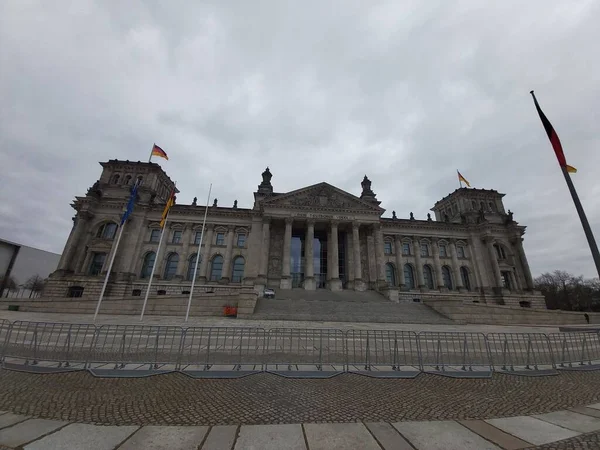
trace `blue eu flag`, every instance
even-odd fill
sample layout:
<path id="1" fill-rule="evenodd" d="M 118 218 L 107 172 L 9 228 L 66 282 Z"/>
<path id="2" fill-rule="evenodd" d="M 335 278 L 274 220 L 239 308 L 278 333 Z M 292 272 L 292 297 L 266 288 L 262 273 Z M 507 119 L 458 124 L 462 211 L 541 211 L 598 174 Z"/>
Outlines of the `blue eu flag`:
<path id="1" fill-rule="evenodd" d="M 122 217 L 121 224 L 122 226 L 132 212 L 134 207 L 135 201 L 137 194 L 138 183 L 136 182 L 131 192 L 131 196 L 127 205 L 126 211 L 124 213 Z"/>

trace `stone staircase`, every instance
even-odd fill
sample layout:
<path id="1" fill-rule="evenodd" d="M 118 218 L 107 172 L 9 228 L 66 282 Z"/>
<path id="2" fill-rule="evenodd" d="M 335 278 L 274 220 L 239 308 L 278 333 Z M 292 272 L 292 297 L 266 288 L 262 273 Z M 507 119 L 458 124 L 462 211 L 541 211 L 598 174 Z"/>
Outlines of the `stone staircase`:
<path id="1" fill-rule="evenodd" d="M 308 291 L 300 289 L 276 290 L 276 299 L 259 298 L 252 319 L 271 320 L 324 321 L 350 322 L 393 323 L 444 324 L 453 324 L 453 321 L 421 303 L 415 302 L 393 303 L 375 291 L 358 292 L 354 291 L 344 291 L 334 292 L 326 290 Z"/>

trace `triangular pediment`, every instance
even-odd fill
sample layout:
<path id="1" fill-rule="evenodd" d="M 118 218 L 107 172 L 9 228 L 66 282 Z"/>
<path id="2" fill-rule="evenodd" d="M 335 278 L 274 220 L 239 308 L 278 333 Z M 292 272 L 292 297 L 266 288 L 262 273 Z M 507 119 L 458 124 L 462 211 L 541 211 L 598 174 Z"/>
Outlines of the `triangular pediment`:
<path id="1" fill-rule="evenodd" d="M 284 207 L 296 209 L 327 210 L 343 210 L 347 211 L 351 210 L 382 214 L 385 210 L 377 205 L 361 200 L 360 198 L 327 183 L 320 183 L 266 199 L 262 202 L 264 207 Z"/>

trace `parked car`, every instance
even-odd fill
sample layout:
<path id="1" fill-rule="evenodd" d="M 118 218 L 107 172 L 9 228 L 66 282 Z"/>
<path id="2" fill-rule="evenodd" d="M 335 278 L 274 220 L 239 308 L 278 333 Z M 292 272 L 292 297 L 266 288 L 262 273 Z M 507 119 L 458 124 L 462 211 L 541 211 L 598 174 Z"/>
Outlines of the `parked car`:
<path id="1" fill-rule="evenodd" d="M 275 290 L 270 288 L 266 288 L 263 293 L 263 297 L 266 298 L 275 298 Z"/>

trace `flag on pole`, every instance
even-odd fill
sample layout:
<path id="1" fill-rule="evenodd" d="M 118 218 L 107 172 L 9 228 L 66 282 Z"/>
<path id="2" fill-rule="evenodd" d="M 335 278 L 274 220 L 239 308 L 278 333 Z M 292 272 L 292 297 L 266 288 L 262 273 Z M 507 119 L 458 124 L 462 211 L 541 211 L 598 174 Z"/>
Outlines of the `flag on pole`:
<path id="1" fill-rule="evenodd" d="M 160 225 L 161 229 L 164 225 L 170 209 L 174 204 L 175 202 L 175 189 L 173 189 L 165 207 L 163 211 L 161 220 Z"/>
<path id="2" fill-rule="evenodd" d="M 530 92 L 534 100 L 535 106 L 555 153 L 560 166 L 566 168 L 567 172 L 572 173 L 576 173 L 577 169 L 567 164 L 565 155 L 564 154 L 561 143 L 557 134 L 552 125 L 547 118 L 541 109 L 536 98 L 533 90 Z"/>
<path id="3" fill-rule="evenodd" d="M 135 201 L 136 199 L 138 186 L 138 182 L 136 182 L 133 187 L 132 189 L 130 198 L 125 211 L 120 222 L 121 226 L 123 225 L 129 216 L 132 212 L 134 208 Z"/>
<path id="4" fill-rule="evenodd" d="M 156 156 L 161 157 L 167 160 L 169 159 L 165 151 L 161 148 L 155 144 L 154 144 L 152 149 L 151 156 Z"/>
<path id="5" fill-rule="evenodd" d="M 457 170 L 457 171 L 459 182 L 463 182 L 468 186 L 466 187 L 471 187 L 469 182 L 463 177 L 461 173 Z"/>

